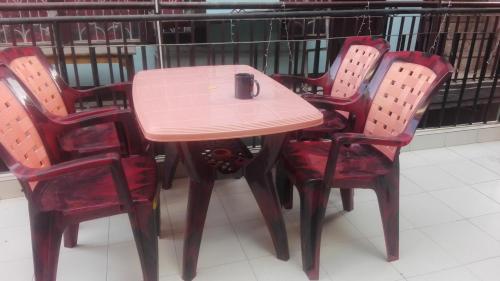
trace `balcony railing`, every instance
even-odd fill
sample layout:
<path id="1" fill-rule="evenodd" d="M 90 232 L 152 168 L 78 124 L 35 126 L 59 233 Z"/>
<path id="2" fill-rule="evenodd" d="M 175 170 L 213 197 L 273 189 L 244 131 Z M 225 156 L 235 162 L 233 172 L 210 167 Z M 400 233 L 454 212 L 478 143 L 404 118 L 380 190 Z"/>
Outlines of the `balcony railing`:
<path id="1" fill-rule="evenodd" d="M 420 127 L 424 128 L 499 121 L 500 92 L 498 82 L 499 64 L 500 2 L 458 2 L 378 1 L 247 3 L 161 2 L 156 7 L 154 2 L 84 2 L 70 1 L 61 3 L 0 4 L 0 48 L 15 45 L 36 45 L 41 47 L 67 82 L 76 87 L 86 87 L 131 80 L 135 72 L 145 69 L 218 64 L 249 64 L 267 73 L 285 73 L 301 75 L 318 76 L 326 71 L 335 58 L 345 37 L 360 34 L 369 34 L 386 38 L 391 44 L 391 50 L 416 50 L 439 54 L 447 58 L 455 67 L 455 73 L 434 99 Z M 82 101 L 81 107 L 97 106 L 107 103 L 121 103 L 112 97 L 108 100 Z M 306 89 L 314 92 L 322 89 Z"/>

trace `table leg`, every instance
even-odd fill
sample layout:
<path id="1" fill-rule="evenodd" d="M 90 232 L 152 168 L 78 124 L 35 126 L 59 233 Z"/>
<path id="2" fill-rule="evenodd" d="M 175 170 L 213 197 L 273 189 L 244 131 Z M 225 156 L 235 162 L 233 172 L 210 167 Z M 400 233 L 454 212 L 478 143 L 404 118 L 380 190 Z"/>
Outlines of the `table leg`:
<path id="1" fill-rule="evenodd" d="M 163 176 L 163 182 L 162 187 L 163 189 L 167 189 L 171 188 L 173 179 L 175 175 L 176 169 L 179 162 L 179 156 L 178 152 L 177 145 L 176 143 L 166 143 L 164 147 L 165 151 L 164 169 Z"/>
<path id="2" fill-rule="evenodd" d="M 205 221 L 210 199 L 216 175 L 215 170 L 207 167 L 201 157 L 202 143 L 198 142 L 180 143 L 180 148 L 182 152 L 183 161 L 190 179 L 189 194 L 187 210 L 186 229 L 184 241 L 183 258 L 183 265 L 182 272 L 183 280 L 189 281 L 193 279 L 196 275 L 197 264 L 201 240 Z"/>
<path id="3" fill-rule="evenodd" d="M 273 241 L 277 257 L 282 260 L 289 260 L 289 251 L 287 235 L 285 226 L 276 189 L 273 183 L 271 170 L 275 163 L 280 152 L 282 144 L 285 138 L 285 134 L 272 135 L 264 136 L 262 140 L 262 149 L 258 155 L 247 166 L 244 171 L 244 175 L 249 185 L 261 211 L 265 220 Z"/>

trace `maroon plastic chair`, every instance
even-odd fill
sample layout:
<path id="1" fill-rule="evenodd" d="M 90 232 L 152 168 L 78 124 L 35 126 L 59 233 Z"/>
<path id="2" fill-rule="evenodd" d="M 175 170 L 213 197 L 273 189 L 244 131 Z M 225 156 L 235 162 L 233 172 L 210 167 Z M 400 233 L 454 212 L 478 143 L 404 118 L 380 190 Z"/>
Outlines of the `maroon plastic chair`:
<path id="1" fill-rule="evenodd" d="M 58 147 L 57 136 L 52 125 L 46 122 L 46 117 L 37 110 L 25 88 L 6 67 L 0 67 L 0 156 L 22 185 L 29 207 L 35 278 L 36 281 L 55 281 L 61 240 L 64 230 L 68 228 L 65 235 L 69 242 L 76 243 L 78 224 L 84 221 L 128 212 L 142 267 L 144 280 L 153 281 L 158 280 L 158 246 L 157 242 L 155 201 L 157 197 L 155 162 L 150 155 L 139 155 L 123 158 L 117 153 L 102 154 L 66 161 L 66 153 Z M 80 122 L 74 122 L 73 126 L 78 127 Z"/>
<path id="2" fill-rule="evenodd" d="M 357 102 L 360 98 L 358 90 L 364 81 L 369 80 L 384 54 L 388 51 L 390 47 L 388 42 L 382 38 L 377 38 L 369 36 L 354 36 L 346 38 L 338 55 L 328 71 L 322 76 L 318 78 L 310 78 L 297 76 L 279 75 L 273 75 L 272 77 L 283 84 L 295 88 L 299 85 L 303 88 L 304 84 L 315 88 L 320 86 L 323 90 L 323 95 L 313 94 L 308 93 L 302 96 L 310 102 L 322 110 L 324 117 L 324 122 L 322 125 L 299 132 L 297 136 L 300 139 L 309 139 L 328 138 L 331 133 L 348 129 L 352 130 L 354 125 L 353 121 L 360 113 L 365 111 L 364 106 L 358 106 Z M 327 100 L 328 104 L 321 102 Z"/>
<path id="3" fill-rule="evenodd" d="M 279 180 L 277 184 L 279 188 L 290 188 L 295 185 L 299 191 L 301 203 L 301 235 L 303 268 L 310 279 L 317 279 L 319 274 L 319 261 L 322 224 L 331 186 L 340 189 L 344 210 L 349 211 L 353 209 L 353 188 L 371 188 L 376 192 L 382 218 L 388 261 L 399 259 L 399 152 L 401 147 L 409 143 L 431 99 L 445 80 L 449 78 L 452 70 L 451 65 L 440 57 L 417 52 L 389 52 L 384 57 L 372 80 L 360 95 L 371 102 L 364 124 L 363 133 L 334 133 L 331 142 L 323 141 L 314 141 L 290 142 L 285 145 L 277 172 Z"/>
<path id="4" fill-rule="evenodd" d="M 34 102 L 38 101 L 39 105 L 51 119 L 62 122 L 98 116 L 106 112 L 118 112 L 119 108 L 111 106 L 76 112 L 75 104 L 80 99 L 93 96 L 99 97 L 105 94 L 120 95 L 124 98 L 125 104 L 128 104 L 131 88 L 131 83 L 120 83 L 107 86 L 94 88 L 82 91 L 69 87 L 51 67 L 41 50 L 37 47 L 11 47 L 0 52 L 0 63 L 5 63 L 26 86 L 35 97 Z M 77 128 L 59 137 L 61 148 L 76 155 L 88 155 L 94 153 L 120 151 L 128 154 L 130 147 L 124 147 L 119 141 L 118 133 L 112 123 L 101 122 L 92 126 Z"/>

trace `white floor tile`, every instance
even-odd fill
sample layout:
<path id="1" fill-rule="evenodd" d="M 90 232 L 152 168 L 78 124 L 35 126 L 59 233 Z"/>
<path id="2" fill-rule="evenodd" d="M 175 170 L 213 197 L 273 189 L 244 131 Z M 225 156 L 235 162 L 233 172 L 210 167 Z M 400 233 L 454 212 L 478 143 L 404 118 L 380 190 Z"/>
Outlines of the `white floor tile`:
<path id="1" fill-rule="evenodd" d="M 133 241 L 133 235 L 128 214 L 122 214 L 118 215 L 110 217 L 109 230 L 109 244 L 128 242 Z"/>
<path id="2" fill-rule="evenodd" d="M 400 233 L 400 259 L 391 263 L 405 278 L 450 268 L 458 265 L 458 263 L 453 257 L 448 254 L 429 238 L 417 230 L 408 230 Z M 370 240 L 384 256 L 386 254 L 386 250 L 384 236 L 370 239 Z"/>
<path id="3" fill-rule="evenodd" d="M 108 262 L 107 271 L 107 281 L 131 281 L 142 280 L 142 272 L 140 262 L 137 251 L 135 243 L 132 241 L 129 242 L 117 243 L 109 245 L 107 264 Z"/>
<path id="4" fill-rule="evenodd" d="M 455 146 L 448 147 L 450 150 L 466 158 L 471 159 L 477 158 L 484 157 L 491 155 L 491 151 L 480 144 L 475 143 L 473 144 L 469 144 L 465 145 Z"/>
<path id="5" fill-rule="evenodd" d="M 356 188 L 358 189 L 354 189 L 354 203 L 360 203 L 369 201 L 373 201 L 377 200 L 376 193 L 371 189 L 366 189 Z M 339 199 L 339 201 L 335 203 L 337 203 L 337 207 L 342 208 L 342 203 Z"/>
<path id="6" fill-rule="evenodd" d="M 368 240 L 362 239 L 354 241 L 342 243 L 332 243 L 327 247 L 322 247 L 321 258 L 321 266 L 328 274 L 332 280 L 341 281 L 357 281 L 361 280 L 380 281 L 393 281 L 402 279 L 402 277 L 390 263 L 386 261 L 385 254 L 380 253 Z"/>
<path id="7" fill-rule="evenodd" d="M 465 185 L 456 178 L 451 175 L 444 170 L 437 166 L 425 166 L 421 167 L 418 167 L 405 170 L 400 172 L 410 180 L 415 183 L 424 190 L 429 191 L 450 188 L 455 188 L 460 187 Z"/>
<path id="8" fill-rule="evenodd" d="M 463 182 L 467 184 L 472 184 L 490 181 L 500 179 L 500 175 L 496 174 L 485 168 L 471 161 L 466 160 L 464 161 L 457 161 L 453 163 L 442 164 L 440 167 Z"/>
<path id="9" fill-rule="evenodd" d="M 265 223 L 261 220 L 250 220 L 235 224 L 234 223 L 234 228 L 238 236 L 239 241 L 246 255 L 249 259 L 275 255 L 275 252 L 270 235 Z M 297 234 L 298 227 L 293 232 L 287 231 L 290 249 L 297 250 L 301 249 L 298 245 L 300 241 L 298 233 Z M 299 224 L 297 222 L 293 223 L 287 223 L 287 229 Z M 289 236 L 294 236 L 293 239 Z"/>
<path id="10" fill-rule="evenodd" d="M 216 181 L 214 188 L 215 192 L 219 195 L 224 195 L 240 193 L 244 193 L 250 191 L 250 188 L 247 183 L 245 179 L 243 177 L 239 179 L 228 179 L 220 180 Z"/>
<path id="11" fill-rule="evenodd" d="M 174 232 L 184 231 L 185 227 L 187 208 L 188 196 L 187 192 L 188 188 L 184 187 L 185 191 L 181 192 L 185 196 L 176 196 L 179 194 L 174 194 L 175 196 L 170 197 L 170 190 L 167 191 L 167 204 L 168 216 Z M 211 197 L 208 209 L 205 223 L 205 227 L 209 227 L 227 225 L 230 223 L 227 217 L 223 207 L 220 201 L 214 192 Z"/>
<path id="12" fill-rule="evenodd" d="M 0 262 L 28 258 L 32 258 L 31 237 L 30 230 L 25 227 L 16 227 L 14 228 L 8 228 L 0 229 Z"/>
<path id="13" fill-rule="evenodd" d="M 405 152 L 401 153 L 399 158 L 400 162 L 400 168 L 403 170 L 415 167 L 424 166 L 431 164 L 426 160 L 426 159 L 421 156 L 419 156 L 415 151 L 411 151 L 409 152 Z"/>
<path id="14" fill-rule="evenodd" d="M 447 148 L 438 148 L 436 149 L 430 149 L 414 151 L 416 155 L 417 155 L 425 159 L 431 165 L 433 165 L 445 163 L 452 163 L 458 160 L 462 160 L 465 158 L 451 150 Z"/>
<path id="15" fill-rule="evenodd" d="M 328 208 L 326 211 L 325 217 L 323 225 L 322 240 L 322 245 L 327 246 L 330 241 L 343 242 L 357 240 L 363 237 L 363 234 L 348 220 L 346 216 L 346 212 L 331 208 Z"/>
<path id="16" fill-rule="evenodd" d="M 459 268 L 450 269 L 428 274 L 421 276 L 406 279 L 409 281 L 481 281 L 474 276 L 470 271 L 464 268 L 459 267 Z"/>
<path id="17" fill-rule="evenodd" d="M 421 230 L 425 233 L 446 251 L 463 264 L 472 262 L 500 255 L 500 243 L 492 238 L 468 221 L 460 221 L 447 224 L 422 228 Z"/>
<path id="18" fill-rule="evenodd" d="M 31 258 L 29 259 L 23 259 L 11 261 L 0 262 L 0 280 L 17 281 L 32 281 L 34 276 L 33 267 L 33 262 Z"/>
<path id="19" fill-rule="evenodd" d="M 251 191 L 233 194 L 221 195 L 217 195 L 220 200 L 229 219 L 233 223 L 248 220 L 261 219 L 262 215 L 259 208 L 257 203 Z M 293 199 L 298 201 L 298 196 Z"/>
<path id="20" fill-rule="evenodd" d="M 409 195 L 422 193 L 426 191 L 404 175 L 400 175 L 400 195 L 403 196 Z"/>
<path id="21" fill-rule="evenodd" d="M 79 246 L 67 251 L 62 251 L 60 254 L 59 261 L 58 276 L 57 280 L 64 281 L 86 281 L 91 280 L 102 281 L 106 281 L 107 261 L 107 246 L 99 246 L 95 247 Z"/>
<path id="22" fill-rule="evenodd" d="M 109 224 L 109 218 L 104 218 L 88 221 L 82 222 L 79 227 L 78 238 L 77 243 L 77 247 L 84 247 L 105 246 L 108 244 Z M 68 248 L 62 247 L 61 250 L 64 251 L 70 251 L 74 248 Z"/>
<path id="23" fill-rule="evenodd" d="M 489 259 L 468 265 L 467 268 L 472 271 L 472 273 L 476 276 L 482 281 L 498 281 L 500 278 L 500 257 L 495 257 L 497 258 Z"/>
<path id="24" fill-rule="evenodd" d="M 257 281 L 257 280 L 248 261 L 243 261 L 209 268 L 199 269 L 195 278 L 196 281 Z M 180 275 L 170 275 L 168 276 L 160 276 L 159 281 L 183 281 Z"/>
<path id="25" fill-rule="evenodd" d="M 445 204 L 427 193 L 404 196 L 400 200 L 400 214 L 411 223 L 414 227 L 418 227 L 441 224 L 461 219 L 463 218 Z"/>
<path id="26" fill-rule="evenodd" d="M 490 235 L 496 239 L 500 241 L 500 213 L 495 213 L 497 214 L 491 214 L 483 216 L 472 218 L 470 220 L 471 222 Z"/>
<path id="27" fill-rule="evenodd" d="M 378 201 L 370 201 L 356 204 L 353 211 L 345 213 L 346 218 L 366 237 L 378 236 L 383 234 L 382 222 L 378 205 Z M 400 230 L 411 229 L 413 226 L 407 219 L 400 215 Z"/>
<path id="28" fill-rule="evenodd" d="M 250 260 L 250 263 L 256 276 L 259 281 L 308 281 L 307 275 L 302 271 L 301 258 L 299 251 L 291 254 L 290 260 L 286 261 L 280 260 L 273 256 L 264 257 Z M 326 272 L 320 269 L 319 281 L 331 281 Z M 340 281 L 338 278 L 334 280 Z"/>
<path id="29" fill-rule="evenodd" d="M 497 155 L 493 154 L 490 151 L 490 155 L 484 157 L 472 159 L 473 162 L 499 175 L 500 171 L 500 161 L 499 152 Z"/>
<path id="30" fill-rule="evenodd" d="M 29 228 L 29 218 L 28 205 L 27 200 L 23 197 L 19 198 L 15 198 L 11 199 L 0 200 L 0 228 L 13 227 L 24 227 Z"/>
<path id="31" fill-rule="evenodd" d="M 432 195 L 436 197 L 449 206 L 458 213 L 464 217 L 473 217 L 498 212 L 500 212 L 500 205 L 483 194 L 470 187 L 465 187 L 461 188 L 442 190 L 431 192 Z"/>
<path id="32" fill-rule="evenodd" d="M 493 181 L 472 185 L 473 188 L 486 195 L 497 202 L 500 203 L 500 180 L 495 180 L 497 181 Z"/>
<path id="33" fill-rule="evenodd" d="M 216 227 L 211 227 L 205 228 L 203 233 L 200 250 L 198 261 L 198 269 L 216 266 L 229 263 L 241 261 L 247 259 L 243 251 L 236 235 L 231 226 L 218 226 Z M 183 249 L 184 233 L 175 234 L 175 246 L 179 265 L 181 264 Z"/>
<path id="34" fill-rule="evenodd" d="M 257 280 L 248 261 L 242 262 L 237 262 L 210 268 L 201 269 L 197 272 L 196 281 L 257 281 Z"/>
<path id="35" fill-rule="evenodd" d="M 142 280 L 142 271 L 140 261 L 135 242 L 133 240 L 128 242 L 112 244 L 109 246 L 108 259 L 108 281 L 115 280 L 117 281 L 122 280 Z M 160 239 L 158 244 L 159 250 L 159 275 L 162 276 L 170 275 L 179 273 L 174 244 L 173 240 Z"/>

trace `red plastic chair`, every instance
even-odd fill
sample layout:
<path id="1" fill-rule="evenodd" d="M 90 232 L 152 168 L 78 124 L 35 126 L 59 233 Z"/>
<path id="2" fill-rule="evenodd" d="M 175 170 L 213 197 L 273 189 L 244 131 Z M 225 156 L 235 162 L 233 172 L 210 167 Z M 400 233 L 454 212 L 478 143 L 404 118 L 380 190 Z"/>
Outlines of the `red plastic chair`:
<path id="1" fill-rule="evenodd" d="M 131 83 L 120 83 L 107 86 L 94 88 L 82 91 L 69 87 L 51 67 L 41 50 L 37 47 L 11 47 L 0 52 L 0 61 L 8 65 L 15 74 L 27 87 L 39 103 L 39 105 L 51 119 L 62 122 L 98 116 L 106 112 L 118 112 L 119 108 L 111 106 L 77 112 L 75 110 L 75 104 L 79 99 L 95 96 L 99 98 L 103 94 L 121 95 L 124 99 L 126 106 L 130 99 Z M 61 136 L 59 140 L 62 149 L 77 155 L 88 155 L 94 153 L 121 151 L 129 154 L 128 147 L 121 146 L 115 126 L 110 123 L 102 122 L 92 126 L 77 128 Z"/>
<path id="2" fill-rule="evenodd" d="M 298 135 L 298 139 L 310 139 L 327 138 L 331 133 L 341 131 L 348 128 L 352 130 L 354 117 L 357 118 L 360 113 L 365 111 L 365 107 L 356 103 L 360 98 L 358 90 L 364 81 L 368 81 L 371 77 L 378 64 L 383 56 L 390 48 L 389 44 L 385 39 L 366 36 L 354 36 L 346 38 L 340 52 L 331 66 L 329 71 L 319 78 L 310 78 L 297 76 L 279 75 L 271 76 L 276 80 L 283 84 L 295 88 L 299 84 L 302 88 L 304 83 L 314 89 L 320 86 L 323 90 L 323 95 L 313 94 L 308 93 L 302 96 L 307 100 L 322 110 L 324 117 L 324 123 L 320 126 L 301 131 Z M 328 104 L 323 103 L 324 99 L 328 101 Z"/>
<path id="3" fill-rule="evenodd" d="M 0 67 L 0 156 L 21 184 L 28 202 L 31 227 L 35 281 L 55 281 L 60 246 L 63 230 L 70 228 L 64 235 L 75 243 L 79 222 L 128 212 L 143 270 L 144 280 L 153 281 L 158 280 L 158 247 L 157 243 L 155 201 L 157 197 L 155 165 L 154 159 L 147 155 L 137 155 L 122 159 L 118 153 L 103 154 L 66 161 L 66 152 L 60 150 L 52 126 L 45 123 L 46 117 L 38 111 L 23 86 L 6 67 Z"/>
<path id="4" fill-rule="evenodd" d="M 277 184 L 279 188 L 291 188 L 292 183 L 298 188 L 301 201 L 301 235 L 303 268 L 310 279 L 317 279 L 319 274 L 319 260 L 322 223 L 331 187 L 340 188 L 344 210 L 349 211 L 353 209 L 353 188 L 371 188 L 376 192 L 382 217 L 388 260 L 392 261 L 399 258 L 399 152 L 401 147 L 409 143 L 433 95 L 438 91 L 441 84 L 450 77 L 452 66 L 439 56 L 431 56 L 418 52 L 393 52 L 385 55 L 371 82 L 362 94 L 363 99 L 371 101 L 362 133 L 334 133 L 331 142 L 317 141 L 289 142 L 285 145 L 277 172 L 279 180 Z"/>

